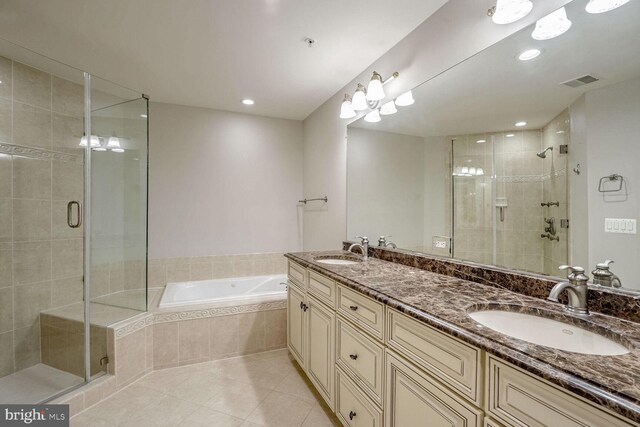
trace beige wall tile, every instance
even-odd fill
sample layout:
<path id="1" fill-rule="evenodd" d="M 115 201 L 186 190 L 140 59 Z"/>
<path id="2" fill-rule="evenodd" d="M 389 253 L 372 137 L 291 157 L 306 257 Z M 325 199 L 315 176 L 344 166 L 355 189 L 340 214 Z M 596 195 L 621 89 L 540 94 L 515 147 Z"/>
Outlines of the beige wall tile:
<path id="1" fill-rule="evenodd" d="M 55 280 L 53 280 L 52 284 L 51 307 L 59 307 L 65 305 L 83 301 L 83 284 L 82 275 L 75 277 L 71 277 Z M 93 286 L 92 288 L 92 294 L 93 292 Z"/>
<path id="2" fill-rule="evenodd" d="M 168 264 L 166 267 L 166 275 L 167 283 L 189 281 L 190 279 L 190 269 L 188 264 Z"/>
<path id="3" fill-rule="evenodd" d="M 13 198 L 42 199 L 51 199 L 51 161 L 15 156 L 13 160 Z"/>
<path id="4" fill-rule="evenodd" d="M 164 265 L 154 264 L 150 262 L 148 268 L 148 284 L 149 288 L 162 287 L 166 286 L 166 273 Z"/>
<path id="5" fill-rule="evenodd" d="M 238 319 L 238 315 L 233 315 L 229 316 L 223 316 L 213 317 L 209 319 L 210 325 L 210 336 L 211 354 L 214 359 L 222 355 L 226 355 L 238 353 L 239 349 Z"/>
<path id="6" fill-rule="evenodd" d="M 49 109 L 51 108 L 51 76 L 47 73 L 17 62 L 13 62 L 13 94 L 14 100 L 26 103 L 31 105 Z"/>
<path id="7" fill-rule="evenodd" d="M 13 235 L 14 241 L 47 240 L 51 239 L 51 201 L 42 200 L 13 199 Z"/>
<path id="8" fill-rule="evenodd" d="M 146 330 L 144 328 L 118 339 L 115 345 L 117 362 L 116 365 L 116 376 L 119 388 L 127 384 L 141 376 L 145 373 L 146 365 Z"/>
<path id="9" fill-rule="evenodd" d="M 239 351 L 242 353 L 250 353 L 259 351 L 265 349 L 265 316 L 264 312 L 256 312 L 254 313 L 244 313 L 238 315 L 239 341 Z"/>
<path id="10" fill-rule="evenodd" d="M 12 104 L 11 100 L 2 98 L 0 98 L 0 142 L 12 143 L 12 119 L 13 115 Z M 0 85 L 1 88 L 4 85 Z"/>
<path id="11" fill-rule="evenodd" d="M 53 199 L 70 201 L 71 200 L 81 201 L 83 196 L 83 165 L 70 162 L 52 161 L 52 195 Z"/>
<path id="12" fill-rule="evenodd" d="M 4 82 L 0 86 L 0 97 L 11 99 L 12 97 L 12 89 L 13 91 L 12 82 L 13 79 L 12 74 L 12 61 L 9 59 L 4 57 L 0 57 L 0 81 Z"/>
<path id="13" fill-rule="evenodd" d="M 286 332 L 287 326 L 286 309 L 281 309 L 279 310 L 275 310 L 265 311 L 265 347 L 269 349 L 278 348 L 286 347 Z"/>
<path id="14" fill-rule="evenodd" d="M 198 263 L 190 264 L 190 280 L 208 280 L 213 278 L 212 264 L 209 262 L 200 262 Z"/>
<path id="15" fill-rule="evenodd" d="M 40 363 L 40 333 L 39 324 L 36 320 L 36 322 L 26 327 L 17 328 L 14 332 L 14 354 L 16 370 L 20 370 L 34 365 Z"/>
<path id="16" fill-rule="evenodd" d="M 76 228 L 72 228 L 68 226 L 67 207 L 68 200 L 54 200 L 52 203 L 52 229 L 51 231 L 53 239 L 63 239 L 82 238 L 83 234 L 83 230 L 82 227 Z M 75 212 L 74 214 L 74 220 L 75 218 Z"/>
<path id="17" fill-rule="evenodd" d="M 12 171 L 13 157 L 6 155 L 0 155 L 0 198 L 8 198 L 12 197 Z M 0 141 L 2 141 L 1 136 Z"/>
<path id="18" fill-rule="evenodd" d="M 36 107 L 18 102 L 13 102 L 13 135 L 12 142 L 17 145 L 40 148 L 50 149 L 52 144 L 51 113 L 49 110 Z"/>
<path id="19" fill-rule="evenodd" d="M 144 288 L 145 278 L 145 263 L 141 261 L 125 261 L 124 264 L 124 285 L 125 289 L 139 289 Z"/>
<path id="20" fill-rule="evenodd" d="M 110 288 L 110 292 L 115 292 L 119 291 L 124 290 L 124 264 L 121 262 L 117 262 L 110 264 L 109 283 Z"/>
<path id="21" fill-rule="evenodd" d="M 12 242 L 13 215 L 13 203 L 12 199 L 8 198 L 0 198 L 0 242 Z"/>
<path id="22" fill-rule="evenodd" d="M 14 327 L 17 329 L 31 326 L 38 321 L 40 312 L 50 308 L 51 296 L 51 282 L 43 282 L 30 285 L 20 285 L 14 287 Z"/>
<path id="23" fill-rule="evenodd" d="M 173 366 L 177 366 L 179 361 L 179 356 L 178 349 L 179 343 L 178 336 L 179 332 L 178 327 L 178 322 L 173 322 L 169 323 L 161 323 L 153 325 L 153 360 L 154 368 L 156 369 Z"/>
<path id="24" fill-rule="evenodd" d="M 14 330 L 13 329 L 14 312 L 13 303 L 13 287 L 6 287 L 4 288 L 0 288 L 0 334 Z"/>
<path id="25" fill-rule="evenodd" d="M 54 112 L 60 113 L 81 118 L 83 116 L 84 104 L 84 85 L 76 83 L 53 76 L 52 79 L 52 108 Z M 83 76 L 78 75 L 78 79 Z"/>
<path id="26" fill-rule="evenodd" d="M 0 334 L 0 378 L 14 372 L 14 356 L 13 335 L 13 331 Z"/>
<path id="27" fill-rule="evenodd" d="M 180 364 L 187 362 L 210 360 L 210 342 L 209 319 L 198 319 L 196 320 L 191 320 L 178 322 L 179 326 L 179 360 Z"/>
<path id="28" fill-rule="evenodd" d="M 52 146 L 55 150 L 72 153 L 82 154 L 82 149 L 79 145 L 81 139 L 84 134 L 84 126 L 82 117 L 74 117 L 62 114 L 54 113 L 52 120 Z"/>
<path id="29" fill-rule="evenodd" d="M 51 244 L 48 240 L 43 242 L 23 242 L 15 243 L 13 247 L 13 281 L 15 285 L 20 285 L 46 281 L 51 280 L 51 262 L 52 258 L 51 249 Z"/>
<path id="30" fill-rule="evenodd" d="M 52 278 L 57 279 L 82 276 L 83 272 L 83 262 L 84 258 L 83 251 L 83 239 L 73 239 L 71 240 L 54 240 L 51 242 L 52 250 Z"/>

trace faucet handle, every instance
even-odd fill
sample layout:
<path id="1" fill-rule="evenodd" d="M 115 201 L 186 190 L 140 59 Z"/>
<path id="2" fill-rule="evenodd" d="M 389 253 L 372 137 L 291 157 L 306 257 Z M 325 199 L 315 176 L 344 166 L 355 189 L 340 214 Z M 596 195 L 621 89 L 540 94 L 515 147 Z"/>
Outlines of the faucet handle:
<path id="1" fill-rule="evenodd" d="M 362 245 L 370 243 L 368 237 L 364 236 L 356 236 L 357 239 L 361 239 L 361 243 Z"/>
<path id="2" fill-rule="evenodd" d="M 596 266 L 597 269 L 603 269 L 608 270 L 611 263 L 612 264 L 615 262 L 612 260 L 606 260 L 602 263 L 598 263 Z"/>
<path id="3" fill-rule="evenodd" d="M 561 270 L 569 270 L 567 278 L 572 282 L 586 282 L 590 279 L 584 273 L 584 268 L 577 266 L 562 265 L 558 268 Z"/>

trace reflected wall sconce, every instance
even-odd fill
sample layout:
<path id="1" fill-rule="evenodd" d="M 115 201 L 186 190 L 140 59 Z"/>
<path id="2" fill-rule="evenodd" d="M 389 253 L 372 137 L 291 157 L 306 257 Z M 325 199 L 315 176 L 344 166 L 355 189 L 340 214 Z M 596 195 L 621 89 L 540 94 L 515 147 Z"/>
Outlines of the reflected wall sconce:
<path id="1" fill-rule="evenodd" d="M 340 118 L 347 119 L 355 117 L 358 111 L 373 110 L 378 111 L 369 117 L 367 121 L 375 122 L 380 121 L 380 114 L 387 115 L 397 112 L 393 100 L 382 105 L 384 112 L 382 110 L 380 103 L 386 96 L 383 86 L 395 79 L 399 77 L 399 73 L 395 72 L 388 78 L 385 81 L 378 72 L 374 71 L 370 80 L 366 87 L 362 84 L 358 83 L 355 91 L 353 95 L 346 94 L 341 105 Z"/>
<path id="2" fill-rule="evenodd" d="M 110 137 L 107 142 L 106 146 L 103 145 L 103 138 L 99 137 L 93 134 L 90 139 L 90 147 L 95 151 L 103 152 L 108 150 L 113 152 L 120 153 L 125 151 L 121 146 L 120 142 L 120 138 L 114 135 Z M 83 136 L 80 141 L 79 146 L 82 147 L 87 147 L 87 140 L 86 136 Z"/>
<path id="3" fill-rule="evenodd" d="M 487 11 L 487 15 L 492 18 L 493 23 L 501 25 L 513 23 L 523 18 L 529 14 L 533 7 L 533 3 L 529 0 L 497 0 L 496 5 Z"/>
<path id="4" fill-rule="evenodd" d="M 569 30 L 572 25 L 572 21 L 569 20 L 567 16 L 566 9 L 563 7 L 537 21 L 535 28 L 531 35 L 534 40 L 549 40 L 563 34 Z"/>
<path id="5" fill-rule="evenodd" d="M 613 10 L 624 5 L 630 1 L 628 0 L 590 0 L 585 9 L 588 13 L 592 14 L 596 14 L 603 13 Z"/>

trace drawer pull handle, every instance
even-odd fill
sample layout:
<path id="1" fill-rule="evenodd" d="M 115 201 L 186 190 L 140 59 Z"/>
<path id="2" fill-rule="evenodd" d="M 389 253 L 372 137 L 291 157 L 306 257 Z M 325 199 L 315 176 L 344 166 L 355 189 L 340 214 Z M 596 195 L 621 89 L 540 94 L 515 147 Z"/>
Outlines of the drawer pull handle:
<path id="1" fill-rule="evenodd" d="M 356 311 L 358 308 L 358 306 L 353 305 L 349 307 L 352 311 Z"/>
<path id="2" fill-rule="evenodd" d="M 357 412 L 352 411 L 350 411 L 349 415 L 349 419 L 352 420 L 353 420 L 354 416 L 355 418 L 357 414 L 355 413 Z"/>
<path id="3" fill-rule="evenodd" d="M 303 304 L 303 311 L 306 312 L 309 307 L 307 306 L 309 305 Z"/>
<path id="4" fill-rule="evenodd" d="M 300 309 L 303 309 L 304 305 L 303 302 L 300 302 Z"/>
<path id="5" fill-rule="evenodd" d="M 349 356 L 352 360 L 356 360 L 358 357 L 358 355 L 356 354 L 352 354 Z"/>

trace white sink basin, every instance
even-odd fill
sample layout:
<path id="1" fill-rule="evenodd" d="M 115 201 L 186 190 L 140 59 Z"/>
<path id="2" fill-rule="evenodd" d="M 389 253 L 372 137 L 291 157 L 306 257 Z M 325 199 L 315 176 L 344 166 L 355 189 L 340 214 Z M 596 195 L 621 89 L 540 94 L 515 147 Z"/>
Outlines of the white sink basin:
<path id="1" fill-rule="evenodd" d="M 506 335 L 535 344 L 576 353 L 596 355 L 621 355 L 629 353 L 628 349 L 624 346 L 599 334 L 575 326 L 570 324 L 530 314 L 498 310 L 475 311 L 468 315 L 477 322 L 491 329 Z"/>
<path id="2" fill-rule="evenodd" d="M 322 264 L 335 265 L 340 265 L 344 266 L 349 265 L 354 265 L 359 263 L 358 261 L 354 261 L 345 259 L 331 258 L 322 258 L 324 259 L 320 259 L 314 260 L 317 262 Z"/>

